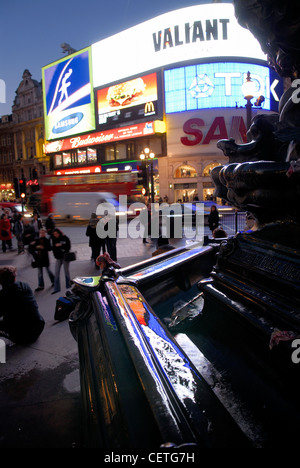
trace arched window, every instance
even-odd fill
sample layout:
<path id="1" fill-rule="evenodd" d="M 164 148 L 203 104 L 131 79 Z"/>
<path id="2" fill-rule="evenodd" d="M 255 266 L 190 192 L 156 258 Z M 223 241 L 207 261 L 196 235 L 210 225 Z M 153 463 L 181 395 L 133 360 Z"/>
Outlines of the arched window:
<path id="1" fill-rule="evenodd" d="M 195 168 L 189 165 L 185 164 L 176 169 L 175 174 L 175 178 L 182 178 L 197 177 L 197 173 Z"/>
<path id="2" fill-rule="evenodd" d="M 210 176 L 211 171 L 213 168 L 221 165 L 221 163 L 215 162 L 216 163 L 211 163 L 204 168 L 203 172 L 203 176 L 207 177 Z"/>

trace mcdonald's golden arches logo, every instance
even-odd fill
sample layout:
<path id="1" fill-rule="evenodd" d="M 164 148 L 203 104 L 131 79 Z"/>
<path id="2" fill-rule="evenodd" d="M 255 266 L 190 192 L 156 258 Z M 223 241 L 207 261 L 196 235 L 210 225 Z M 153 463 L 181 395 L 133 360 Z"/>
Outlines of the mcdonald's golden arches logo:
<path id="1" fill-rule="evenodd" d="M 150 101 L 145 104 L 144 113 L 145 115 L 154 114 L 155 114 L 155 107 L 152 101 Z"/>

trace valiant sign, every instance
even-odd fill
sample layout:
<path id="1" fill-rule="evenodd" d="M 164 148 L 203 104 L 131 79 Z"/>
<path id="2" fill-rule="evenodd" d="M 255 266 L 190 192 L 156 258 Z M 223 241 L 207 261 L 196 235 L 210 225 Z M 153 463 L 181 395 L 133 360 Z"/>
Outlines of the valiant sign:
<path id="1" fill-rule="evenodd" d="M 169 12 L 102 40 L 92 45 L 93 80 L 95 88 L 162 67 L 188 61 L 218 57 L 240 57 L 257 60 L 266 60 L 259 43 L 250 32 L 239 25 L 235 17 L 233 5 L 229 3 L 206 4 L 193 6 Z"/>
<path id="2" fill-rule="evenodd" d="M 228 40 L 228 32 L 227 27 L 230 19 L 213 19 L 211 20 L 205 20 L 202 24 L 202 21 L 196 21 L 192 24 L 186 23 L 182 26 L 178 25 L 174 26 L 174 30 L 167 28 L 163 31 L 161 31 L 153 34 L 154 51 L 157 52 L 169 48 L 198 42 L 220 40 Z"/>

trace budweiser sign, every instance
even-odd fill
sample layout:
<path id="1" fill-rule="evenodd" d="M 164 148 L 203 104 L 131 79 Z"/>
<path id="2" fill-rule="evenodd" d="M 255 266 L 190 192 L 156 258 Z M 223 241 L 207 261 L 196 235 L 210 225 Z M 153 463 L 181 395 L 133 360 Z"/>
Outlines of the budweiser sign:
<path id="1" fill-rule="evenodd" d="M 45 144 L 44 151 L 46 153 L 50 153 L 91 146 L 99 144 L 131 138 L 135 138 L 147 135 L 151 135 L 155 133 L 154 126 L 154 122 L 147 122 L 140 124 L 108 130 L 83 136 L 78 136 Z"/>

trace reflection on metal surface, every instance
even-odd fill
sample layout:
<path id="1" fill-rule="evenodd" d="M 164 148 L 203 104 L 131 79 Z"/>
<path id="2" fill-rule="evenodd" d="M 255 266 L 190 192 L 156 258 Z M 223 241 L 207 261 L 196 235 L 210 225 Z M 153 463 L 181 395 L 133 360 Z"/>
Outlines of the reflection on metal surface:
<path id="1" fill-rule="evenodd" d="M 173 409 L 170 405 L 169 400 L 164 388 L 161 384 L 160 377 L 152 355 L 148 353 L 143 333 L 140 330 L 137 323 L 133 318 L 123 298 L 120 290 L 115 283 L 111 282 L 105 284 L 111 293 L 110 297 L 115 301 L 116 309 L 125 323 L 126 330 L 129 334 L 129 338 L 132 344 L 138 349 L 139 353 L 135 357 L 135 364 L 142 373 L 144 373 L 144 369 L 139 366 L 138 356 L 142 359 L 155 384 L 156 388 L 155 390 L 159 393 L 160 397 L 164 402 L 164 404 L 168 409 L 168 415 L 173 419 L 172 423 L 177 426 L 176 416 L 173 413 Z M 159 410 L 163 412 L 163 406 Z M 145 389 L 146 391 L 150 389 L 150 387 Z"/>
<path id="2" fill-rule="evenodd" d="M 72 282 L 81 286 L 85 286 L 87 287 L 94 288 L 98 287 L 100 279 L 100 276 L 95 276 L 97 277 L 77 277 L 72 280 Z"/>
<path id="3" fill-rule="evenodd" d="M 151 347 L 160 363 L 163 370 L 178 394 L 183 398 L 189 398 L 195 402 L 196 383 L 192 372 L 189 363 L 180 350 L 169 338 L 159 322 L 156 316 L 154 316 L 150 308 L 136 288 L 126 285 L 120 285 L 119 288 L 137 319 L 142 328 L 148 343 Z"/>
<path id="4" fill-rule="evenodd" d="M 153 274 L 157 275 L 173 268 L 178 268 L 180 264 L 185 262 L 187 260 L 191 261 L 193 257 L 198 258 L 199 254 L 211 251 L 211 247 L 203 247 L 192 249 L 182 253 L 178 256 L 173 257 L 166 259 L 160 264 L 155 263 L 155 264 L 147 266 L 143 269 L 142 269 L 131 275 L 130 274 L 130 279 L 134 280 L 138 280 L 140 278 L 146 279 L 148 276 L 152 276 Z"/>
<path id="5" fill-rule="evenodd" d="M 117 325 L 107 301 L 107 298 L 102 296 L 100 292 L 98 290 L 96 293 L 97 298 L 101 304 L 102 306 L 102 310 L 105 323 L 105 324 L 109 326 L 112 330 L 117 331 Z"/>
<path id="6" fill-rule="evenodd" d="M 204 305 L 203 292 L 197 295 L 191 300 L 187 302 L 181 300 L 174 302 L 173 309 L 170 320 L 171 320 L 167 327 L 170 329 L 177 329 L 181 326 L 187 325 L 190 326 L 194 323 L 196 318 L 198 318 L 202 313 Z"/>

